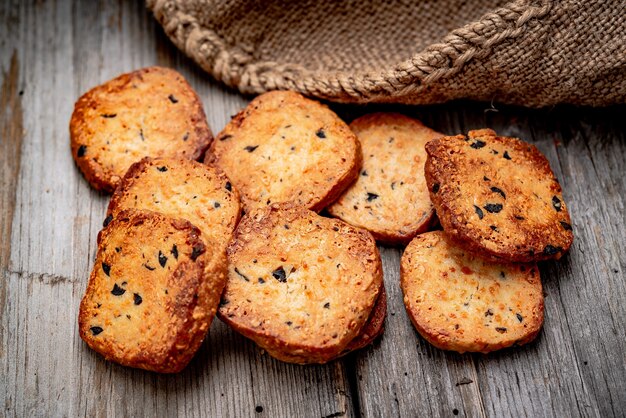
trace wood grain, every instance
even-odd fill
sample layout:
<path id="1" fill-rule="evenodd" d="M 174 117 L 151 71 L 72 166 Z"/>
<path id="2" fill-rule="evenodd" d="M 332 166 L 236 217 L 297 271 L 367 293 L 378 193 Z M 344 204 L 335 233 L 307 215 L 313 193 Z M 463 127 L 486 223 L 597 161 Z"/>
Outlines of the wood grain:
<path id="1" fill-rule="evenodd" d="M 156 63 L 180 70 L 202 97 L 210 124 L 217 133 L 249 99 L 222 88 L 173 47 L 140 1 L 6 1 L 0 4 L 0 316 L 0 416 L 275 416 L 279 417 L 398 416 L 490 416 L 605 417 L 626 415 L 626 253 L 623 248 L 626 241 L 626 107 L 590 109 L 568 107 L 534 110 L 469 102 L 426 107 L 380 106 L 334 106 L 347 121 L 368 111 L 393 110 L 415 116 L 439 131 L 452 134 L 485 127 L 535 143 L 546 154 L 564 188 L 564 196 L 571 210 L 576 238 L 571 253 L 562 260 L 540 265 L 546 298 L 546 323 L 538 339 L 528 346 L 485 355 L 457 354 L 440 351 L 427 344 L 414 330 L 406 314 L 399 285 L 399 260 L 402 249 L 381 247 L 389 305 L 385 335 L 371 346 L 328 365 L 303 367 L 281 363 L 262 353 L 255 345 L 217 321 L 190 366 L 177 376 L 164 376 L 107 363 L 78 338 L 76 322 L 78 308 L 95 253 L 95 237 L 100 230 L 108 198 L 91 190 L 76 168 L 69 152 L 68 124 L 75 99 L 87 89 L 121 73 Z"/>

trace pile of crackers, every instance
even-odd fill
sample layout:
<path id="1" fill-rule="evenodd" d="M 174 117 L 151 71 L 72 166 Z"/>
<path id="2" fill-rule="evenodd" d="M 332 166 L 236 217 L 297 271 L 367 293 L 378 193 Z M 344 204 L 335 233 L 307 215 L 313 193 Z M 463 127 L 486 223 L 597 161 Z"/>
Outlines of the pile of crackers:
<path id="1" fill-rule="evenodd" d="M 257 97 L 213 139 L 200 99 L 180 74 L 166 68 L 152 67 L 125 74 L 87 92 L 77 101 L 70 125 L 72 155 L 91 187 L 112 195 L 98 242 L 97 256 L 79 312 L 80 335 L 89 346 L 109 360 L 128 366 L 168 373 L 180 371 L 189 363 L 208 331 L 215 315 L 279 360 L 301 364 L 325 363 L 369 344 L 383 333 L 386 303 L 381 260 L 376 243 L 406 247 L 401 262 L 401 281 L 386 286 L 401 286 L 407 311 L 417 331 L 432 344 L 445 350 L 487 352 L 529 342 L 539 333 L 543 322 L 543 296 L 537 261 L 559 258 L 570 248 L 573 238 L 570 218 L 559 186 L 545 157 L 533 146 L 518 139 L 502 137 L 487 129 L 447 137 L 406 116 L 390 113 L 369 114 L 353 121 L 349 126 L 324 105 L 293 92 L 270 92 Z"/>

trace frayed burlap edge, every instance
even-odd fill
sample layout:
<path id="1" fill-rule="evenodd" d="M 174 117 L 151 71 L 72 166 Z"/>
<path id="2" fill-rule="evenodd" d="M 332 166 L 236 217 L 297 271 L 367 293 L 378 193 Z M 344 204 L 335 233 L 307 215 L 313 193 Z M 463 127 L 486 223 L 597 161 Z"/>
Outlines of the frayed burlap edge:
<path id="1" fill-rule="evenodd" d="M 493 50 L 501 46 L 511 45 L 513 39 L 526 37 L 534 31 L 549 14 L 554 5 L 554 1 L 536 1 L 522 0 L 514 1 L 483 16 L 478 20 L 453 31 L 437 43 L 416 54 L 410 59 L 380 71 L 359 73 L 311 71 L 298 64 L 263 61 L 257 61 L 248 53 L 237 46 L 228 44 L 212 30 L 201 25 L 194 16 L 184 13 L 180 8 L 176 0 L 147 0 L 147 4 L 173 43 L 218 80 L 247 94 L 255 94 L 277 89 L 298 91 L 306 95 L 341 102 L 392 102 L 418 104 L 436 103 L 458 98 L 467 98 L 492 101 L 499 92 L 501 102 L 537 107 L 550 105 L 563 101 L 572 103 L 597 105 L 610 104 L 600 99 L 587 102 L 575 97 L 563 100 L 562 95 L 549 94 L 525 98 L 514 94 L 508 95 L 500 89 L 475 87 L 463 90 L 458 88 L 459 80 L 449 83 L 470 64 L 490 59 Z M 447 90 L 447 84 L 457 86 Z M 483 33 L 491 33 L 487 38 Z"/>

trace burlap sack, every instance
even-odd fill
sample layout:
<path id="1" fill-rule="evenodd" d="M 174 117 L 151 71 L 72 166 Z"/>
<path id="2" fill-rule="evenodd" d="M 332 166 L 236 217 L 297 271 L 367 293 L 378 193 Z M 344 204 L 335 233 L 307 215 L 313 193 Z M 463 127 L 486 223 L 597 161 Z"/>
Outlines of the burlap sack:
<path id="1" fill-rule="evenodd" d="M 626 102 L 626 0 L 588 1 L 565 0 L 561 1 L 411 0 L 380 1 L 368 0 L 333 1 L 329 0 L 274 1 L 270 0 L 148 0 L 147 4 L 174 43 L 215 78 L 246 93 L 258 93 L 275 89 L 291 89 L 312 96 L 343 102 L 397 102 L 419 104 L 442 102 L 459 97 L 540 107 L 563 102 L 595 106 Z"/>

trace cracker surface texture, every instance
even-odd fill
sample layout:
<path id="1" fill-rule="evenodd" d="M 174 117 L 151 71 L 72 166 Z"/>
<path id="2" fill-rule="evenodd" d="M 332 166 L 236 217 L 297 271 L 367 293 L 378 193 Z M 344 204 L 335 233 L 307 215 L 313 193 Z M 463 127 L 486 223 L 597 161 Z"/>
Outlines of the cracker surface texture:
<path id="1" fill-rule="evenodd" d="M 315 101 L 307 99 L 295 92 L 277 91 L 258 96 L 246 108 L 236 115 L 217 137 L 207 153 L 205 162 L 214 163 L 224 170 L 241 194 L 245 210 L 289 201 L 318 212 L 336 199 L 347 186 L 357 177 L 361 164 L 361 152 L 359 143 L 355 135 L 343 121 L 327 107 Z"/>
<path id="2" fill-rule="evenodd" d="M 324 363 L 340 355 L 352 340 L 359 335 L 369 318 L 382 287 L 382 269 L 379 252 L 370 233 L 334 219 L 324 218 L 305 208 L 284 204 L 274 205 L 251 212 L 242 218 L 228 251 L 229 267 L 227 283 L 219 310 L 220 318 L 245 336 L 252 339 L 274 357 L 284 361 L 299 363 Z"/>
<path id="3" fill-rule="evenodd" d="M 432 225 L 434 213 L 424 175 L 424 166 L 426 159 L 425 143 L 443 135 L 425 126 L 421 122 L 400 114 L 390 113 L 376 113 L 361 117 L 352 122 L 350 126 L 357 136 L 362 147 L 363 164 L 357 180 L 328 209 L 330 214 L 356 226 L 369 230 L 377 241 L 389 244 L 407 244 L 416 234 L 424 232 Z"/>
<path id="4" fill-rule="evenodd" d="M 79 168 L 93 188 L 109 193 L 113 191 L 130 166 L 145 157 L 162 157 L 183 158 L 195 160 L 201 158 L 212 139 L 211 134 L 200 99 L 181 74 L 173 70 L 159 67 L 150 67 L 122 75 L 88 91 L 76 102 L 70 123 L 71 152 Z"/>
<path id="5" fill-rule="evenodd" d="M 109 203 L 106 219 L 113 219 L 121 210 L 132 209 L 150 210 L 174 217 L 186 219 L 201 230 L 203 238 L 211 240 L 225 249 L 231 239 L 240 215 L 239 195 L 223 172 L 217 168 L 194 161 L 184 159 L 146 158 L 132 165 L 120 183 Z"/>
<path id="6" fill-rule="evenodd" d="M 469 131 L 468 137 L 461 135 L 433 140 L 426 145 L 428 155 L 425 172 L 431 198 L 442 226 L 448 236 L 460 246 L 486 258 L 512 262 L 529 262 L 560 258 L 572 245 L 573 235 L 570 217 L 559 185 L 545 156 L 534 146 L 518 139 L 498 136 L 491 129 Z"/>
<path id="7" fill-rule="evenodd" d="M 151 212 L 130 210 L 119 213 L 99 235 L 97 256 L 79 312 L 79 330 L 81 338 L 93 349 L 109 360 L 127 366 L 165 373 L 178 372 L 186 366 L 199 347 L 209 328 L 216 311 L 225 282 L 226 260 L 222 251 L 205 244 L 198 229 L 186 221 Z"/>
<path id="8" fill-rule="evenodd" d="M 441 230 L 418 235 L 406 249 L 401 260 L 401 283 L 406 310 L 417 331 L 429 342 L 440 349 L 462 352 L 489 352 L 516 345 L 526 344 L 536 337 L 542 326 L 544 314 L 544 302 L 539 272 L 536 264 L 500 264 L 487 261 L 449 243 Z"/>

